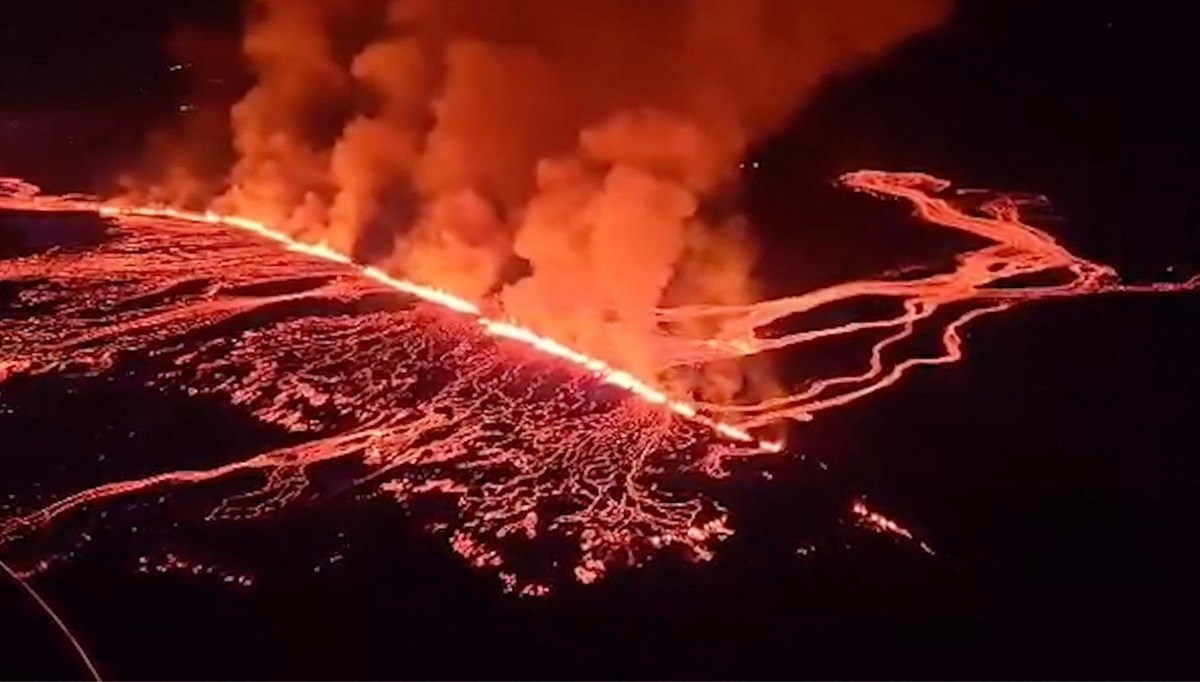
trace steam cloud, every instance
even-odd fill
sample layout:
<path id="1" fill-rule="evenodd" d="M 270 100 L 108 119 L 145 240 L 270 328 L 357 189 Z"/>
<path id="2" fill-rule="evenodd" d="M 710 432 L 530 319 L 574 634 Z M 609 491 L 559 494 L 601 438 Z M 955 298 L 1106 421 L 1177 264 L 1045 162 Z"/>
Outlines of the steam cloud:
<path id="1" fill-rule="evenodd" d="M 655 307 L 680 303 L 746 303 L 755 298 L 753 245 L 741 218 L 714 209 L 735 184 L 738 164 L 750 146 L 778 128 L 828 74 L 855 67 L 946 17 L 949 0 L 250 0 L 242 49 L 255 84 L 219 121 L 227 122 L 235 160 L 215 183 L 212 155 L 203 152 L 217 126 L 202 106 L 186 134 L 156 139 L 160 170 L 141 179 L 155 197 L 254 217 L 308 236 L 422 282 L 498 306 L 525 324 L 645 377 L 716 401 L 771 389 L 764 369 L 718 365 L 661 374 Z"/>

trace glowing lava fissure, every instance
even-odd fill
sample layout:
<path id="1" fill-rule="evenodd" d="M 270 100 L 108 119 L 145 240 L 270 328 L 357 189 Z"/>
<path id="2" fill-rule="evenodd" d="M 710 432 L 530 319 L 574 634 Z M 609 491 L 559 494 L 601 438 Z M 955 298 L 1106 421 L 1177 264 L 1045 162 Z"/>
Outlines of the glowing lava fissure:
<path id="1" fill-rule="evenodd" d="M 710 545 L 727 535 L 724 509 L 701 493 L 672 485 L 681 470 L 707 470 L 727 452 L 753 453 L 756 444 L 720 438 L 712 428 L 644 398 L 589 365 L 562 361 L 566 349 L 521 336 L 520 328 L 493 322 L 489 330 L 470 314 L 448 309 L 432 293 L 416 306 L 389 277 L 299 248 L 283 249 L 245 230 L 225 230 L 219 221 L 144 216 L 105 209 L 111 223 L 103 241 L 83 248 L 51 248 L 0 262 L 0 281 L 13 293 L 0 320 L 0 404 L 22 386 L 45 377 L 119 377 L 157 390 L 218 399 L 293 435 L 286 443 L 243 459 L 207 456 L 200 463 L 163 454 L 161 461 L 135 464 L 163 471 L 81 486 L 72 466 L 75 490 L 46 490 L 12 510 L 28 510 L 0 521 L 0 547 L 37 559 L 50 533 L 41 532 L 86 516 L 85 508 L 191 487 L 219 488 L 223 499 L 209 515 L 211 521 L 262 516 L 297 500 L 321 495 L 312 481 L 318 467 L 345 462 L 352 478 L 338 487 L 414 504 L 427 499 L 450 500 L 448 516 L 430 525 L 472 564 L 501 574 L 507 590 L 543 595 L 560 571 L 588 583 L 614 567 L 633 564 L 671 547 L 696 560 L 711 556 Z M 8 208 L 78 212 L 91 207 L 86 201 L 50 199 Z"/>
<path id="2" fill-rule="evenodd" d="M 746 431 L 785 419 L 802 420 L 891 386 L 914 367 L 952 363 L 963 357 L 961 329 L 973 320 L 1025 301 L 1086 294 L 1193 290 L 1200 282 L 1122 285 L 1113 269 L 1075 256 L 1044 232 L 1022 222 L 1018 203 L 1000 196 L 968 214 L 944 196 L 949 183 L 925 174 L 860 171 L 840 179 L 852 189 L 910 202 L 924 222 L 985 237 L 990 245 L 962 254 L 952 270 L 913 279 L 862 280 L 747 306 L 692 306 L 659 310 L 663 368 L 727 360 L 847 335 L 879 334 L 860 372 L 814 380 L 801 390 L 751 405 L 694 404 L 679 401 L 626 373 L 511 322 L 488 318 L 476 305 L 441 290 L 394 277 L 372 266 L 361 266 L 322 244 L 305 244 L 250 219 L 166 208 L 123 206 L 84 197 L 44 197 L 30 184 L 0 179 L 0 209 L 95 212 L 115 221 L 111 235 L 95 248 L 56 249 L 0 261 L 0 280 L 18 286 L 12 314 L 0 318 L 0 388 L 17 377 L 61 373 L 103 375 L 132 356 L 145 357 L 142 382 L 216 396 L 303 437 L 303 441 L 209 468 L 173 470 L 63 494 L 0 523 L 0 547 L 28 539 L 67 513 L 86 505 L 146 491 L 250 475 L 261 483 L 218 504 L 210 519 L 263 515 L 298 499 L 310 486 L 310 468 L 341 459 L 361 464 L 352 485 L 372 488 L 406 502 L 433 495 L 455 499 L 455 518 L 441 525 L 453 548 L 475 565 L 499 572 L 507 588 L 542 595 L 554 577 L 526 567 L 519 555 L 550 555 L 586 584 L 616 566 L 637 564 L 665 547 L 683 548 L 693 559 L 709 558 L 712 544 L 729 534 L 724 508 L 701 493 L 675 491 L 664 480 L 680 470 L 712 474 L 729 458 L 779 451 L 781 443 L 755 441 Z M 903 313 L 762 339 L 756 333 L 778 319 L 865 297 L 896 300 Z M 701 318 L 717 322 L 719 332 L 709 340 L 670 336 L 665 324 Z M 942 351 L 920 356 L 901 344 L 923 326 L 938 332 Z M 401 292 L 435 305 L 431 310 L 402 310 L 370 301 Z M 1051 273 L 1063 275 L 1065 283 L 1021 286 L 1016 278 Z M 574 549 L 568 557 L 548 548 L 564 537 Z M 514 357 L 497 339 L 529 352 Z M 603 396 L 593 388 L 597 380 L 617 393 Z"/>
<path id="3" fill-rule="evenodd" d="M 619 387 L 652 404 L 659 405 L 682 417 L 710 427 L 723 437 L 744 443 L 757 442 L 749 433 L 733 425 L 711 419 L 686 402 L 675 399 L 626 372 L 508 320 L 495 320 L 484 316 L 478 306 L 447 291 L 394 277 L 376 267 L 359 265 L 348 256 L 331 249 L 324 243 L 312 244 L 297 240 L 258 221 L 236 216 L 221 215 L 214 212 L 195 212 L 166 207 L 134 207 L 114 205 L 83 198 L 39 196 L 37 187 L 14 179 L 0 179 L 0 191 L 7 190 L 13 195 L 5 202 L 0 196 L 0 208 L 28 209 L 55 211 L 94 211 L 106 217 L 133 216 L 147 218 L 163 218 L 236 228 L 279 243 L 288 250 L 355 268 L 363 275 L 388 287 L 473 318 L 489 334 L 526 344 L 540 351 L 583 367 L 606 383 Z M 758 447 L 765 451 L 778 452 L 783 444 L 772 441 L 757 441 Z"/>

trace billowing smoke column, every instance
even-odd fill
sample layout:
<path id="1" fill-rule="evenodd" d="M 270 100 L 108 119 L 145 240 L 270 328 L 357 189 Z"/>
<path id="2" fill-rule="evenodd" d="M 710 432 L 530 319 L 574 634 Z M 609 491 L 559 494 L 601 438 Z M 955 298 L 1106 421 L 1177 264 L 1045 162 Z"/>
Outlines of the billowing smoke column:
<path id="1" fill-rule="evenodd" d="M 737 165 L 750 145 L 775 129 L 828 74 L 857 65 L 944 18 L 950 0 L 394 0 L 250 0 L 242 48 L 256 83 L 230 111 L 234 164 L 209 202 L 217 211 L 253 217 L 405 276 L 495 306 L 523 323 L 647 378 L 722 403 L 740 392 L 762 397 L 771 391 L 763 369 L 725 364 L 666 370 L 657 350 L 655 307 L 667 304 L 740 304 L 756 299 L 751 274 L 755 252 L 738 217 L 712 208 L 735 184 Z M 159 195 L 194 204 L 204 182 L 180 171 L 177 154 L 169 172 L 147 180 Z M 676 334 L 700 321 L 681 321 Z"/>

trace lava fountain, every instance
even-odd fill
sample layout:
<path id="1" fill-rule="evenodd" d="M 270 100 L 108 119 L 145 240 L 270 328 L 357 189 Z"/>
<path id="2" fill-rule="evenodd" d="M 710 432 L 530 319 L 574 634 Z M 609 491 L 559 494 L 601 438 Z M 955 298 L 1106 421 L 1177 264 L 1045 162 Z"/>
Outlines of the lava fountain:
<path id="1" fill-rule="evenodd" d="M 20 180 L 0 180 L 0 208 L 28 212 L 83 212 L 104 218 L 103 234 L 83 245 L 35 249 L 0 261 L 0 281 L 11 293 L 0 321 L 0 407 L 7 388 L 44 377 L 125 376 L 150 387 L 219 399 L 289 433 L 289 443 L 241 458 L 53 493 L 50 500 L 32 502 L 0 523 L 0 548 L 34 547 L 51 528 L 114 503 L 211 486 L 222 500 L 206 513 L 212 522 L 256 517 L 330 493 L 315 481 L 336 468 L 341 490 L 371 491 L 410 506 L 432 497 L 446 502 L 444 516 L 429 526 L 472 564 L 499 574 L 508 589 L 543 595 L 563 568 L 584 584 L 671 547 L 698 561 L 710 558 L 716 542 L 732 533 L 723 505 L 679 478 L 723 476 L 731 459 L 778 454 L 783 445 L 751 435 L 782 420 L 802 421 L 890 386 L 914 367 L 952 363 L 963 356 L 962 328 L 973 320 L 1027 301 L 1088 294 L 1193 290 L 1200 280 L 1169 284 L 1123 285 L 1112 268 L 1074 256 L 1046 233 L 1023 222 L 1017 202 L 1000 196 L 970 214 L 950 201 L 947 182 L 924 174 L 859 171 L 840 178 L 851 189 L 907 201 L 926 223 L 983 237 L 989 245 L 961 254 L 951 270 L 923 277 L 868 279 L 745 306 L 693 306 L 659 309 L 659 354 L 663 368 L 697 365 L 800 346 L 821 339 L 876 335 L 861 371 L 814 380 L 793 393 L 752 404 L 690 403 L 510 320 L 492 319 L 471 301 L 355 263 L 326 245 L 304 243 L 251 219 L 149 206 L 126 206 L 78 196 L 45 196 Z M 762 332 L 773 322 L 865 297 L 894 301 L 898 313 L 771 338 Z M 670 333 L 671 322 L 712 320 L 719 332 L 704 340 Z M 930 326 L 940 339 L 940 353 L 920 355 L 901 342 Z M 1055 284 L 1025 284 L 1034 275 L 1056 275 Z"/>

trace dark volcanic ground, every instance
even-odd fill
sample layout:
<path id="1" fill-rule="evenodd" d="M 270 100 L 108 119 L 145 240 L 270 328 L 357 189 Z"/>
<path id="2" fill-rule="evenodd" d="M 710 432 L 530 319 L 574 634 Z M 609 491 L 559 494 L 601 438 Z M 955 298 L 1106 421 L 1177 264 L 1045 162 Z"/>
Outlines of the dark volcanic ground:
<path id="1" fill-rule="evenodd" d="M 329 478 L 320 501 L 218 530 L 185 519 L 213 502 L 185 493 L 167 510 L 150 498 L 94 526 L 73 524 L 46 544 L 71 547 L 74 533 L 96 530 L 101 539 L 32 581 L 68 621 L 107 677 L 577 677 L 972 676 L 984 666 L 998 675 L 1111 676 L 1168 674 L 1190 667 L 1187 620 L 1196 607 L 1195 566 L 1186 540 L 1196 509 L 1197 466 L 1187 440 L 1200 368 L 1188 355 L 1198 342 L 1195 296 L 1100 298 L 1033 305 L 972 327 L 967 360 L 952 367 L 918 373 L 891 390 L 794 430 L 795 455 L 766 464 L 771 481 L 746 468 L 705 490 L 729 506 L 735 534 L 706 565 L 664 556 L 592 586 L 566 585 L 549 599 L 524 599 L 502 593 L 496 578 L 471 568 L 391 498 L 360 499 Z M 223 399 L 149 390 L 118 372 L 104 377 L 9 383 L 0 392 L 5 491 L 27 496 L 79 487 L 70 483 L 133 469 L 246 457 L 288 436 Z M 10 676 L 76 676 L 80 670 L 47 621 L 13 585 L 2 586 L 0 600 L 13 625 L 3 672 Z M 859 494 L 931 542 L 937 557 L 852 526 L 844 512 Z M 105 238 L 92 219 L 35 219 L 38 233 L 67 248 L 92 249 Z M 212 574 L 157 573 L 168 554 L 210 566 Z M 24 239 L 25 253 L 50 247 L 44 240 Z M 894 222 L 895 209 L 880 205 L 876 217 Z M 224 580 L 253 574 L 250 588 Z"/>

